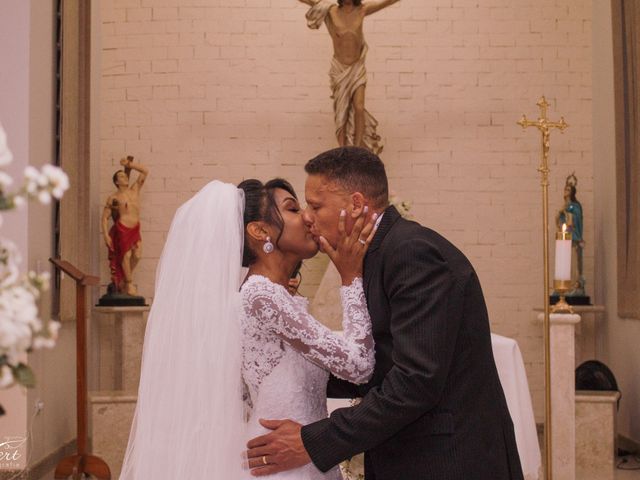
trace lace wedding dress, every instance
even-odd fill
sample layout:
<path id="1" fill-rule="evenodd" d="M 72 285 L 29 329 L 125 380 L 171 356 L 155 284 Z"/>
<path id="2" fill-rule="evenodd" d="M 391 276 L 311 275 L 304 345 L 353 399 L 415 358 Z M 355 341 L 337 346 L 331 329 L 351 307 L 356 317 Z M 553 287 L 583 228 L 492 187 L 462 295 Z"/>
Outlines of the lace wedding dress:
<path id="1" fill-rule="evenodd" d="M 335 333 L 321 324 L 308 313 L 308 301 L 302 297 L 291 296 L 286 288 L 262 276 L 252 274 L 240 289 L 244 314 L 241 320 L 242 338 L 242 375 L 248 391 L 245 400 L 249 411 L 248 440 L 269 432 L 259 424 L 258 419 L 290 419 L 305 425 L 327 417 L 326 387 L 330 372 L 340 378 L 355 383 L 364 383 L 372 376 L 374 365 L 374 348 L 370 320 L 361 279 L 357 277 L 352 284 L 340 290 L 343 309 L 343 336 Z M 326 473 L 322 473 L 312 463 L 301 468 L 267 477 L 276 480 L 338 480 L 342 478 L 338 466 Z"/>

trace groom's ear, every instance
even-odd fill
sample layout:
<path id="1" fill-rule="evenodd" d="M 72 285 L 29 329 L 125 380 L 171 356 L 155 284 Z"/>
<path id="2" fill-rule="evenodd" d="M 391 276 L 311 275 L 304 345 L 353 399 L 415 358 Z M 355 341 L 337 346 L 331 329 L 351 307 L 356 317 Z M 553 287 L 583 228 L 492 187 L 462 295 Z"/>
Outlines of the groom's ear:
<path id="1" fill-rule="evenodd" d="M 354 192 L 356 193 L 351 194 L 350 198 L 351 202 L 351 214 L 352 218 L 356 218 L 360 216 L 364 208 L 367 204 L 363 194 L 359 192 Z"/>

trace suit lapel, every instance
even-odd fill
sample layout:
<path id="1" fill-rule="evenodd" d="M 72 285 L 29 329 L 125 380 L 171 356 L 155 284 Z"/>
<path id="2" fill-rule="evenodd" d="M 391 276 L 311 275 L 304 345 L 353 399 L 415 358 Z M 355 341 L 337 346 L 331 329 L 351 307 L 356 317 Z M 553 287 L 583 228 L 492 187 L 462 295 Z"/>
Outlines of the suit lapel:
<path id="1" fill-rule="evenodd" d="M 377 269 L 380 258 L 380 252 L 379 250 L 386 236 L 392 227 L 401 216 L 395 207 L 392 205 L 385 210 L 381 221 L 377 231 L 370 245 L 364 261 L 364 279 L 363 277 L 365 295 L 367 293 L 369 284 L 374 273 Z"/>

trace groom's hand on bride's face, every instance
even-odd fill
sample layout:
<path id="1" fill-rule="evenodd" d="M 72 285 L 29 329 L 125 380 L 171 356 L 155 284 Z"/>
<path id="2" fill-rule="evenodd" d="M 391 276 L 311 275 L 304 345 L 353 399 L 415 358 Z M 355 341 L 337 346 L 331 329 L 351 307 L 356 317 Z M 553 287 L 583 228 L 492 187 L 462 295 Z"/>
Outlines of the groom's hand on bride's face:
<path id="1" fill-rule="evenodd" d="M 247 444 L 247 454 L 249 467 L 253 476 L 263 476 L 298 468 L 308 464 L 311 460 L 302 442 L 301 431 L 302 425 L 290 420 L 259 420 L 262 426 L 273 431 L 268 434 L 250 440 Z"/>

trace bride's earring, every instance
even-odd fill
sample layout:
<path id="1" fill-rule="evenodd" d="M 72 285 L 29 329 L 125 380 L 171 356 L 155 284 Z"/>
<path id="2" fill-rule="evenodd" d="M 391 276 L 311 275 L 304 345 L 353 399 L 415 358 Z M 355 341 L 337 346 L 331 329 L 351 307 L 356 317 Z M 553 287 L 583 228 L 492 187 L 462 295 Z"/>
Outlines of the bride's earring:
<path id="1" fill-rule="evenodd" d="M 263 251 L 267 254 L 269 254 L 273 252 L 274 248 L 274 246 L 272 242 L 270 237 L 267 237 L 265 244 L 263 246 Z"/>

